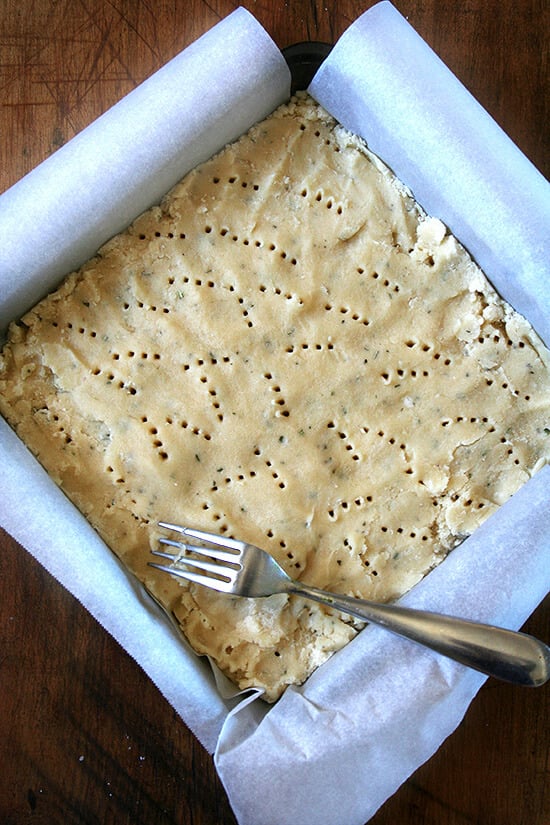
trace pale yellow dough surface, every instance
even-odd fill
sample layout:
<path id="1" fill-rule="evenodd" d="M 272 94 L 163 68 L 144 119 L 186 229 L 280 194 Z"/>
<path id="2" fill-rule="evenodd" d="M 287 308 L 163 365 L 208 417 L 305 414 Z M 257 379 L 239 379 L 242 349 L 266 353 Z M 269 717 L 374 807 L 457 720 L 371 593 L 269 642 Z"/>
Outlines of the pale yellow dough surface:
<path id="1" fill-rule="evenodd" d="M 499 298 L 469 256 L 438 220 L 426 217 L 410 195 L 369 151 L 305 96 L 286 105 L 235 144 L 189 174 L 158 207 L 150 210 L 12 328 L 0 364 L 0 410 L 119 557 L 176 618 L 195 651 L 208 654 L 239 687 L 260 686 L 272 701 L 290 684 L 301 682 L 360 629 L 352 620 L 296 597 L 278 596 L 256 601 L 232 598 L 180 583 L 146 566 L 159 533 L 156 522 L 163 518 L 255 542 L 273 554 L 293 576 L 326 589 L 379 600 L 394 599 L 415 584 L 524 483 L 550 457 L 550 355 L 528 323 Z"/>

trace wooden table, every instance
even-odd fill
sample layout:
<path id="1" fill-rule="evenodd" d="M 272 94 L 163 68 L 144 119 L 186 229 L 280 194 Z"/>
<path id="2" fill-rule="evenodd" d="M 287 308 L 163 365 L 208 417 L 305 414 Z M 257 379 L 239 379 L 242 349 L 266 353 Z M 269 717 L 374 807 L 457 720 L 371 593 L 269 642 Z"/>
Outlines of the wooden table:
<path id="1" fill-rule="evenodd" d="M 143 672 L 82 607 L 5 533 L 0 533 L 0 821 L 12 825 L 23 823 L 126 823 L 150 825 L 231 825 L 235 820 L 209 757 Z M 238 5 L 228 0 L 134 0 L 1 0 L 0 11 L 0 191 L 4 190 L 221 18 Z M 549 690 L 518 689 L 490 680 L 478 695 L 461 726 L 429 763 L 419 769 L 370 821 L 374 825 L 542 825 L 550 820 L 548 786 Z M 549 21 L 543 0 L 416 0 L 396 0 L 397 7 L 544 174 L 548 175 L 548 87 L 544 61 Z M 303 40 L 334 41 L 371 2 L 367 0 L 243 0 L 281 47 Z M 549 640 L 549 600 L 526 624 L 527 631 Z"/>

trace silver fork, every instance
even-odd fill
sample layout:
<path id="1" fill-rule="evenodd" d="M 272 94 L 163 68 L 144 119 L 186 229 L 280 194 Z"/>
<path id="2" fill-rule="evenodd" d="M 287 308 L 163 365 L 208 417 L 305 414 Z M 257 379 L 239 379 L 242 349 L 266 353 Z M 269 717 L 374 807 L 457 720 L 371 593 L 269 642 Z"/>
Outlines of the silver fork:
<path id="1" fill-rule="evenodd" d="M 210 588 L 223 593 L 252 598 L 264 597 L 278 593 L 297 594 L 385 628 L 483 673 L 519 685 L 540 686 L 550 678 L 550 648 L 537 639 L 527 634 L 435 613 L 408 608 L 393 604 L 380 604 L 324 591 L 292 579 L 268 553 L 251 544 L 231 538 L 166 522 L 159 522 L 161 527 L 178 533 L 183 537 L 201 541 L 200 545 L 164 537 L 159 538 L 160 544 L 177 548 L 177 553 L 153 550 L 153 554 L 170 561 L 170 566 L 149 561 L 150 566 L 175 576 Z"/>

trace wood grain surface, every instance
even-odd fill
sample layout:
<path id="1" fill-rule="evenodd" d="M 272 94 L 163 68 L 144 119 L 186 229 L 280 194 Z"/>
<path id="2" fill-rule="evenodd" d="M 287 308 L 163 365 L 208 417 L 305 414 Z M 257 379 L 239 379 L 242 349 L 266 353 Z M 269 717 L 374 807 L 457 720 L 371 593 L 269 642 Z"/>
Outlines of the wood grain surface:
<path id="1" fill-rule="evenodd" d="M 82 607 L 6 533 L 0 531 L 0 824 L 232 825 L 236 822 L 211 760 L 145 674 Z M 219 0 L 0 0 L 0 192 L 6 189 L 239 4 Z M 513 688 L 490 679 L 472 704 L 461 726 L 428 763 L 420 768 L 370 821 L 372 825 L 543 825 L 550 822 L 549 767 L 549 690 Z M 395 0 L 395 5 L 540 170 L 549 174 L 548 93 L 549 5 L 541 0 Z M 242 0 L 281 48 L 303 40 L 334 41 L 371 2 L 350 0 Z M 524 629 L 549 642 L 550 602 L 546 600 Z"/>

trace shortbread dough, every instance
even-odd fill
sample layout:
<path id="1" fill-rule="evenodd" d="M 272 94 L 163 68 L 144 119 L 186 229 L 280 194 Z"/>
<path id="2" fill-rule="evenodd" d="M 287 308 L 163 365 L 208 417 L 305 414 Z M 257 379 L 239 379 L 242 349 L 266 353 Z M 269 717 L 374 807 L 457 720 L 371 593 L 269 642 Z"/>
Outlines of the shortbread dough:
<path id="1" fill-rule="evenodd" d="M 146 566 L 160 534 L 157 521 L 167 520 L 240 538 L 264 547 L 293 576 L 321 588 L 380 601 L 393 600 L 414 585 L 519 488 L 550 456 L 549 353 L 530 325 L 497 295 L 478 267 L 441 222 L 426 215 L 383 163 L 308 97 L 301 94 L 182 180 L 157 208 L 150 209 L 12 327 L 0 363 L 0 410 L 56 481 L 115 552 L 178 623 L 194 650 L 211 657 L 240 688 L 260 687 L 271 702 L 289 685 L 299 683 L 361 629 L 357 621 L 295 596 L 277 595 L 257 601 L 231 597 L 177 581 Z"/>

